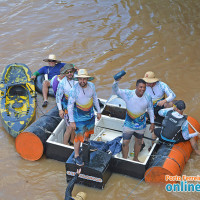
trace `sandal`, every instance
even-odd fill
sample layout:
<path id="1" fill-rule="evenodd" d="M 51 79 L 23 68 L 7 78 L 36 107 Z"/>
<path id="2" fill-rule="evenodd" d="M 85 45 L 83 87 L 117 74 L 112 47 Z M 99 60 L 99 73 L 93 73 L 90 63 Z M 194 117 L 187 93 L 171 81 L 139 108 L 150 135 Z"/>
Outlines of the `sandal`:
<path id="1" fill-rule="evenodd" d="M 68 142 L 70 146 L 74 146 L 74 143 L 70 141 Z"/>
<path id="2" fill-rule="evenodd" d="M 47 107 L 48 103 L 48 101 L 44 101 L 42 105 L 42 107 Z"/>
<path id="3" fill-rule="evenodd" d="M 79 156 L 75 158 L 74 156 L 74 161 L 76 165 L 81 166 L 85 165 L 84 164 L 84 163 L 81 158 L 80 156 Z"/>

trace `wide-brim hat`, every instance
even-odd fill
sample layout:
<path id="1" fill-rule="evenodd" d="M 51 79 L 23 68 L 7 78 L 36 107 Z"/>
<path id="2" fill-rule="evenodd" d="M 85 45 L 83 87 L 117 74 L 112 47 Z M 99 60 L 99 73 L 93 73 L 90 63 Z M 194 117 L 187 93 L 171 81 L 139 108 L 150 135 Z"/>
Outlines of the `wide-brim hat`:
<path id="1" fill-rule="evenodd" d="M 76 195 L 77 196 L 72 198 L 75 200 L 86 200 L 86 198 L 87 194 L 84 192 L 80 192 Z"/>
<path id="2" fill-rule="evenodd" d="M 74 78 L 74 80 L 78 81 L 78 78 L 88 78 L 88 81 L 90 81 L 94 79 L 94 77 L 90 76 L 89 75 L 86 69 L 80 69 L 79 68 L 78 73 Z"/>
<path id="3" fill-rule="evenodd" d="M 59 63 L 62 61 L 57 60 L 55 55 L 54 54 L 50 54 L 48 58 L 47 59 L 43 59 L 43 61 L 48 62 L 55 61 L 53 62 Z"/>
<path id="4" fill-rule="evenodd" d="M 74 65 L 75 64 L 67 63 L 60 69 L 60 74 L 64 74 L 68 71 L 66 70 L 75 69 L 74 66 Z"/>
<path id="5" fill-rule="evenodd" d="M 154 83 L 160 80 L 154 76 L 156 75 L 153 73 L 155 72 L 149 71 L 145 73 L 143 80 L 147 83 Z"/>

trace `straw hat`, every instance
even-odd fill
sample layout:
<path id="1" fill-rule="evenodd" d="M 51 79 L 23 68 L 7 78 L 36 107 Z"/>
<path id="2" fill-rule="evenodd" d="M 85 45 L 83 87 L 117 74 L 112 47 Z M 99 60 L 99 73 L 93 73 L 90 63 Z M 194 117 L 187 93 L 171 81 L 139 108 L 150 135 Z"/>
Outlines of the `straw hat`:
<path id="1" fill-rule="evenodd" d="M 55 61 L 56 63 L 60 63 L 62 61 L 57 60 L 55 55 L 54 54 L 50 54 L 48 58 L 43 60 L 43 61 L 48 62 Z"/>
<path id="2" fill-rule="evenodd" d="M 78 74 L 74 79 L 74 80 L 78 80 L 78 78 L 88 78 L 88 81 L 90 81 L 94 79 L 94 77 L 89 76 L 87 70 L 85 69 L 80 69 L 78 70 Z"/>
<path id="3" fill-rule="evenodd" d="M 75 196 L 77 197 L 73 197 L 74 199 L 75 200 L 86 200 L 86 196 L 87 196 L 85 192 L 80 192 Z"/>
<path id="4" fill-rule="evenodd" d="M 160 80 L 154 76 L 156 75 L 153 73 L 155 72 L 149 71 L 145 73 L 143 80 L 147 83 L 154 83 Z"/>
<path id="5" fill-rule="evenodd" d="M 70 63 L 66 63 L 60 70 L 60 74 L 65 74 L 67 70 L 72 69 L 74 69 L 74 65 Z"/>

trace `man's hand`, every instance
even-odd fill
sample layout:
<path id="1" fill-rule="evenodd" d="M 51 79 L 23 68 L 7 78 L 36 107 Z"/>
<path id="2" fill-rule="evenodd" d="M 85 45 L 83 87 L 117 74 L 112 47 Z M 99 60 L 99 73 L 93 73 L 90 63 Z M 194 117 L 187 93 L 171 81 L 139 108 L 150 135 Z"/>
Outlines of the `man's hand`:
<path id="1" fill-rule="evenodd" d="M 80 169 L 77 169 L 77 174 L 80 175 L 81 171 L 81 167 Z"/>
<path id="2" fill-rule="evenodd" d="M 157 105 L 162 107 L 166 102 L 167 104 L 167 100 L 165 99 L 163 100 L 158 102 Z"/>
<path id="3" fill-rule="evenodd" d="M 76 130 L 76 126 L 75 122 L 70 122 L 70 127 L 74 130 Z"/>
<path id="4" fill-rule="evenodd" d="M 151 133 L 153 132 L 155 127 L 154 123 L 151 123 L 151 124 L 149 129 Z"/>
<path id="5" fill-rule="evenodd" d="M 66 113 L 62 110 L 59 110 L 59 115 L 63 120 L 64 118 L 64 114 Z"/>
<path id="6" fill-rule="evenodd" d="M 118 79 L 115 81 L 120 81 L 122 78 L 122 77 Z"/>
<path id="7" fill-rule="evenodd" d="M 101 118 L 101 113 L 97 113 L 97 119 L 100 120 Z"/>
<path id="8" fill-rule="evenodd" d="M 31 80 L 34 80 L 36 77 L 34 74 L 31 78 Z"/>

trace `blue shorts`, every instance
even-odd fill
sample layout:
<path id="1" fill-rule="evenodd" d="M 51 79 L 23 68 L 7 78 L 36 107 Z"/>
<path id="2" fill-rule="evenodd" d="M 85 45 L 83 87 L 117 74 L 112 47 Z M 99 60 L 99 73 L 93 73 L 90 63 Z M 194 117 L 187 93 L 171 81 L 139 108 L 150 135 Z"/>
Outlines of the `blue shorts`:
<path id="1" fill-rule="evenodd" d="M 82 121 L 76 122 L 76 128 L 75 133 L 77 134 L 81 134 L 83 135 L 86 131 L 90 131 L 90 130 L 94 129 L 95 121 L 95 116 L 89 120 L 85 121 Z"/>

